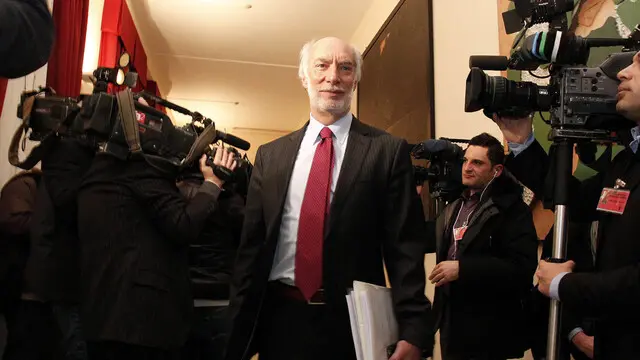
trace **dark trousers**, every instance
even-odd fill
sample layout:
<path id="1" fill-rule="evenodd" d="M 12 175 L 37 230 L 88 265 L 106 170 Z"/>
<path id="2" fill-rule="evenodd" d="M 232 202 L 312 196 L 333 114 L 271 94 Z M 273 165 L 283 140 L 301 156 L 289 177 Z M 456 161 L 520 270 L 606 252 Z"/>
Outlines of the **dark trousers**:
<path id="1" fill-rule="evenodd" d="M 345 323 L 338 323 L 334 314 L 329 311 L 326 305 L 310 305 L 305 302 L 280 296 L 276 292 L 269 290 L 262 308 L 255 339 L 260 360 L 317 360 L 336 359 L 345 360 L 356 359 L 353 341 L 347 319 Z M 341 329 L 346 325 L 347 329 Z"/>
<path id="2" fill-rule="evenodd" d="M 226 340 L 228 333 L 226 314 L 229 307 L 223 306 L 217 307 L 194 307 L 194 322 L 188 338 L 182 352 L 182 360 L 220 360 L 224 359 L 224 355 Z"/>
<path id="3" fill-rule="evenodd" d="M 7 342 L 3 357 L 3 360 L 52 360 L 60 358 L 57 353 L 60 336 L 58 327 L 52 313 L 50 304 L 37 301 L 23 300 L 18 299 L 6 308 L 5 314 L 7 329 Z"/>
<path id="4" fill-rule="evenodd" d="M 180 356 L 179 351 L 169 351 L 165 350 L 118 342 L 110 341 L 105 341 L 103 342 L 87 342 L 88 355 L 90 360 L 179 360 Z"/>
<path id="5" fill-rule="evenodd" d="M 440 343 L 441 345 L 441 356 L 442 360 L 506 360 L 502 357 L 495 357 L 489 354 L 477 355 L 471 355 L 464 353 L 464 349 L 458 347 L 450 346 L 448 339 L 441 337 Z"/>
<path id="6" fill-rule="evenodd" d="M 53 314 L 60 329 L 62 339 L 61 350 L 64 354 L 64 360 L 87 360 L 87 352 L 86 343 L 83 336 L 78 306 L 73 304 L 61 303 L 53 303 L 52 306 Z"/>

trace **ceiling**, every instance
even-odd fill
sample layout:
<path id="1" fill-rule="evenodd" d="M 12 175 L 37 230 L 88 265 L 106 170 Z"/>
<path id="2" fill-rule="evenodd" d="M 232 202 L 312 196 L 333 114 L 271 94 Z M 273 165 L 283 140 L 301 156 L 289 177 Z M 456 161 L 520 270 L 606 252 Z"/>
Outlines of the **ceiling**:
<path id="1" fill-rule="evenodd" d="M 128 4 L 134 17 L 146 50 L 149 55 L 168 55 L 189 58 L 197 58 L 296 66 L 300 47 L 307 41 L 315 37 L 335 36 L 349 40 L 373 0 L 129 0 Z"/>
<path id="2" fill-rule="evenodd" d="M 297 128 L 309 118 L 308 98 L 297 77 L 299 51 L 304 43 L 314 38 L 334 36 L 350 40 L 374 0 L 126 0 L 146 51 L 150 76 L 157 82 L 163 96 L 175 103 L 210 117 L 216 121 L 216 126 L 228 129 L 260 129 L 272 131 L 289 131 Z M 178 122 L 189 121 L 188 117 L 172 112 L 171 117 Z"/>

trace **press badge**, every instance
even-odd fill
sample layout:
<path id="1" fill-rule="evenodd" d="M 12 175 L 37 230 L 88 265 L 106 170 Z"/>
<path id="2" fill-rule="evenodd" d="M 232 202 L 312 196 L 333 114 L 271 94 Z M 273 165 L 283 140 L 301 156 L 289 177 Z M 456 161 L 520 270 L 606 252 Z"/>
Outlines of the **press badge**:
<path id="1" fill-rule="evenodd" d="M 453 230 L 454 240 L 456 241 L 460 241 L 463 237 L 467 229 L 467 226 L 461 226 L 463 227 L 455 228 Z"/>
<path id="2" fill-rule="evenodd" d="M 620 189 L 626 185 L 622 180 L 618 179 L 616 181 L 616 186 L 613 188 L 605 188 L 603 189 L 598 203 L 597 210 L 616 214 L 623 214 L 630 194 L 630 190 Z"/>

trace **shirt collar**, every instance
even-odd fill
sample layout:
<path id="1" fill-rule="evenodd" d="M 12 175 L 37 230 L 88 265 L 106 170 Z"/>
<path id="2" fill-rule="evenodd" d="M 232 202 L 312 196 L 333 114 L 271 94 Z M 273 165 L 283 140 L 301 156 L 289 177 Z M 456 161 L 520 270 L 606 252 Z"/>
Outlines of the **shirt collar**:
<path id="1" fill-rule="evenodd" d="M 346 115 L 342 117 L 332 124 L 327 126 L 332 132 L 337 140 L 339 144 L 343 144 L 346 140 L 348 136 L 350 128 L 352 123 L 353 117 L 351 113 L 347 113 Z M 314 118 L 313 115 L 310 115 L 310 121 L 307 129 L 307 133 L 314 136 L 312 138 L 314 143 L 318 139 L 320 132 L 325 126 Z"/>
<path id="2" fill-rule="evenodd" d="M 637 126 L 633 128 L 632 127 L 631 132 L 632 140 L 629 145 L 630 149 L 635 153 L 636 153 L 640 144 L 640 126 Z"/>

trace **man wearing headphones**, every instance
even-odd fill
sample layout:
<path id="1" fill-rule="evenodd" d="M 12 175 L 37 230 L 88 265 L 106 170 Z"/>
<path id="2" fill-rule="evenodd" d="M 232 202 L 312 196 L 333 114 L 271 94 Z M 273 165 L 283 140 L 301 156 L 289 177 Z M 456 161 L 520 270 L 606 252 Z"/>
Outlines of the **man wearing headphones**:
<path id="1" fill-rule="evenodd" d="M 532 286 L 533 277 L 537 264 L 537 237 L 530 209 L 523 199 L 523 187 L 511 176 L 504 171 L 505 152 L 501 142 L 489 134 L 483 133 L 471 139 L 465 154 L 462 169 L 462 181 L 466 188 L 461 197 L 446 207 L 436 220 L 435 233 L 427 237 L 430 242 L 428 252 L 435 252 L 437 264 L 430 274 L 429 279 L 436 287 L 434 299 L 435 330 L 440 330 L 440 339 L 443 360 L 498 359 L 521 358 L 527 348 L 525 313 L 522 303 Z"/>

